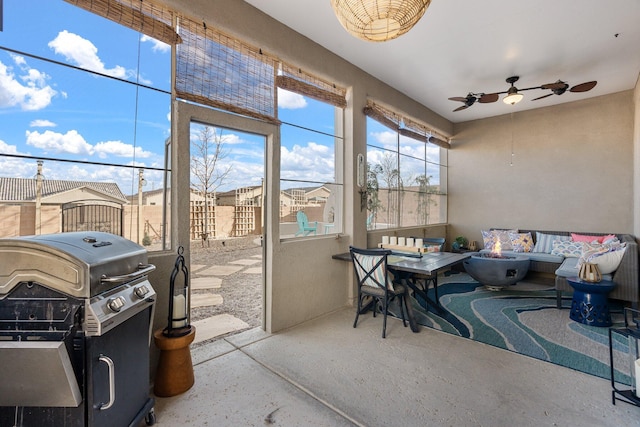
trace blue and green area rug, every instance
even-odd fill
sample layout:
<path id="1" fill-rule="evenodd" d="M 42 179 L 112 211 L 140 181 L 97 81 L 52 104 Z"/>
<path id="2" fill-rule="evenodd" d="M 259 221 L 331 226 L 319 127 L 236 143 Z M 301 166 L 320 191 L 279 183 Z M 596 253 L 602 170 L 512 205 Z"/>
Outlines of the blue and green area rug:
<path id="1" fill-rule="evenodd" d="M 414 312 L 418 323 L 428 327 L 553 363 L 603 378 L 610 379 L 608 335 L 608 328 L 588 326 L 569 319 L 570 293 L 563 298 L 563 310 L 556 309 L 556 291 L 552 288 L 522 282 L 499 291 L 490 291 L 466 274 L 460 273 L 445 277 L 439 277 L 438 296 L 443 310 L 440 315 L 432 308 L 425 310 L 420 299 L 412 299 Z M 614 342 L 614 357 L 616 369 L 616 381 L 630 385 L 629 371 L 626 350 L 626 341 Z M 623 317 L 620 306 L 611 305 L 613 325 L 622 325 Z M 393 314 L 399 316 L 398 307 L 393 306 Z M 435 301 L 433 288 L 427 294 Z"/>

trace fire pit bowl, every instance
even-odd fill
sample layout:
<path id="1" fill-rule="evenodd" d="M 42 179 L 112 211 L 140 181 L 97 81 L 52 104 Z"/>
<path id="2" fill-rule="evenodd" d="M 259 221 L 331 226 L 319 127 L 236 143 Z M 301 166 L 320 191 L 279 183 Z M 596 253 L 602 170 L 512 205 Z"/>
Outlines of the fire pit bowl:
<path id="1" fill-rule="evenodd" d="M 500 290 L 506 287 L 514 284 L 523 279 L 528 271 L 530 261 L 528 257 L 524 256 L 504 256 L 492 253 L 478 253 L 465 260 L 463 264 L 467 273 L 476 280 L 490 290 Z"/>

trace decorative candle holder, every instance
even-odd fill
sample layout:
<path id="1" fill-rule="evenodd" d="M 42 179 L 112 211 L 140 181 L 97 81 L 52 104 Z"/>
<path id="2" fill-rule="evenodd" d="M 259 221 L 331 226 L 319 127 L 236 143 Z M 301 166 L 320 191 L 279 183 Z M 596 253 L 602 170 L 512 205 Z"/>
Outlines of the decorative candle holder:
<path id="1" fill-rule="evenodd" d="M 578 277 L 582 280 L 588 282 L 600 282 L 602 279 L 602 275 L 599 269 L 597 264 L 587 263 L 583 263 L 579 270 Z"/>
<path id="2" fill-rule="evenodd" d="M 168 337 L 178 337 L 186 335 L 191 332 L 191 327 L 189 323 L 189 296 L 188 292 L 189 280 L 189 273 L 183 255 L 184 249 L 181 245 L 178 249 L 178 255 L 170 279 L 169 305 L 168 316 L 168 324 L 162 334 Z M 180 272 L 182 275 L 182 283 L 176 286 L 176 281 Z"/>
<path id="3" fill-rule="evenodd" d="M 189 276 L 183 255 L 184 249 L 181 245 L 178 249 L 178 255 L 170 279 L 168 322 L 166 329 L 154 331 L 154 341 L 160 352 L 154 385 L 155 396 L 168 397 L 182 393 L 192 387 L 194 383 L 194 373 L 189 346 L 194 341 L 196 330 L 189 322 Z M 178 280 L 180 273 L 183 280 Z"/>

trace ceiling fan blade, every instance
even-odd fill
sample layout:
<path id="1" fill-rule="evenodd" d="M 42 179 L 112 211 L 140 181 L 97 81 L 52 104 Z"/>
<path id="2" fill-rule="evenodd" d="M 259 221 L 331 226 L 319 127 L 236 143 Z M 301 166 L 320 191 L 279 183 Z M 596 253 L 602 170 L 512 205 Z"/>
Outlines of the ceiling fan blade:
<path id="1" fill-rule="evenodd" d="M 499 97 L 498 93 L 494 93 L 490 94 L 482 94 L 479 99 L 478 101 L 481 103 L 489 103 L 496 102 L 499 98 Z"/>
<path id="2" fill-rule="evenodd" d="M 587 82 L 573 86 L 570 90 L 570 92 L 585 92 L 590 90 L 597 85 L 597 81 L 589 81 L 591 82 Z"/>
<path id="3" fill-rule="evenodd" d="M 538 100 L 541 99 L 546 98 L 553 95 L 553 93 L 552 93 L 542 96 L 532 99 L 532 101 Z"/>
<path id="4" fill-rule="evenodd" d="M 447 99 L 449 99 L 449 100 L 462 102 L 466 102 L 467 100 L 467 98 L 465 97 L 452 97 Z"/>
<path id="5" fill-rule="evenodd" d="M 463 110 L 468 108 L 470 107 L 466 105 L 462 105 L 464 106 L 461 106 L 453 110 L 453 112 L 455 112 Z"/>
<path id="6" fill-rule="evenodd" d="M 540 88 L 545 89 L 550 89 L 552 90 L 561 89 L 569 86 L 566 83 L 562 82 L 555 82 L 557 83 L 553 83 L 545 84 L 541 85 Z"/>

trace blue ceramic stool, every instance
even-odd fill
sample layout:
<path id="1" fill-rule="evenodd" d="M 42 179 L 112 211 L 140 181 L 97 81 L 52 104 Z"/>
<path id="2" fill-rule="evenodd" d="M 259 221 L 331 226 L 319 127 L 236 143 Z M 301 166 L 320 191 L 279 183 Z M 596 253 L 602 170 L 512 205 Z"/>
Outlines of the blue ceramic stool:
<path id="1" fill-rule="evenodd" d="M 592 326 L 607 327 L 612 325 L 608 302 L 608 294 L 616 285 L 614 282 L 606 280 L 598 282 L 587 282 L 575 277 L 567 278 L 567 280 L 574 290 L 570 314 L 570 318 L 575 321 Z"/>

